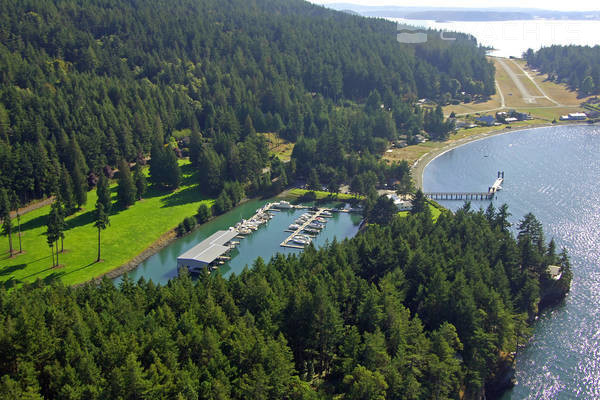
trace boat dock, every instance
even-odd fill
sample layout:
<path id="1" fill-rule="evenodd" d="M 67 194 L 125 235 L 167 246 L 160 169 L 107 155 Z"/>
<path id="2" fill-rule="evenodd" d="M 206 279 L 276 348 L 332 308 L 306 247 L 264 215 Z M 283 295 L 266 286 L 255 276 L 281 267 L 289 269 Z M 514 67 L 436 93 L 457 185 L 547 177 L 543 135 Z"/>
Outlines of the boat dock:
<path id="1" fill-rule="evenodd" d="M 305 246 L 301 245 L 293 244 L 290 243 L 296 235 L 300 234 L 306 227 L 315 222 L 316 219 L 322 216 L 322 213 L 325 211 L 331 212 L 332 211 L 325 208 L 319 208 L 314 214 L 303 223 L 289 236 L 280 244 L 281 247 L 285 247 L 299 249 L 304 249 Z"/>
<path id="2" fill-rule="evenodd" d="M 498 171 L 496 179 L 492 186 L 489 187 L 487 192 L 437 192 L 423 193 L 428 198 L 434 200 L 492 200 L 497 192 L 502 189 L 501 185 L 504 180 L 504 171 Z"/>

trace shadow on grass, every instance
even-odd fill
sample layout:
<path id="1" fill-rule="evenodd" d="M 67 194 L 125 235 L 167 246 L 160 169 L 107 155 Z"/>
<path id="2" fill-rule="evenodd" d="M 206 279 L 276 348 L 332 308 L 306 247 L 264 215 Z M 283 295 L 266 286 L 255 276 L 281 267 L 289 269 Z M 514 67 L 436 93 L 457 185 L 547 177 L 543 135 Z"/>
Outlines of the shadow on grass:
<path id="1" fill-rule="evenodd" d="M 59 271 L 61 272 L 54 272 L 51 274 L 50 274 L 42 279 L 46 284 L 50 284 L 59 280 L 60 280 L 61 277 L 65 275 L 65 272 L 63 271 Z"/>
<path id="2" fill-rule="evenodd" d="M 10 266 L 5 268 L 0 271 L 0 276 L 5 276 L 17 271 L 20 270 L 24 269 L 27 265 L 28 264 L 18 264 L 16 265 Z"/>
<path id="3" fill-rule="evenodd" d="M 98 262 L 94 261 L 86 265 L 80 267 L 76 269 L 74 269 L 64 273 L 65 276 L 82 270 L 92 266 Z"/>
<path id="4" fill-rule="evenodd" d="M 68 230 L 81 226 L 93 223 L 94 219 L 94 215 L 95 211 L 93 209 L 92 211 L 88 211 L 78 215 L 68 220 L 67 223 Z M 113 205 L 114 208 L 117 205 Z"/>
<path id="5" fill-rule="evenodd" d="M 191 186 L 161 200 L 161 208 L 177 206 L 209 199 L 205 196 L 200 192 L 200 191 L 198 186 Z"/>
<path id="6" fill-rule="evenodd" d="M 0 282 L 0 287 L 2 287 L 7 290 L 15 287 L 23 283 L 24 282 L 20 280 L 12 277 L 7 280 L 3 282 Z"/>
<path id="7" fill-rule="evenodd" d="M 47 215 L 41 215 L 26 222 L 21 224 L 21 231 L 24 232 L 24 231 L 36 229 L 47 225 Z"/>

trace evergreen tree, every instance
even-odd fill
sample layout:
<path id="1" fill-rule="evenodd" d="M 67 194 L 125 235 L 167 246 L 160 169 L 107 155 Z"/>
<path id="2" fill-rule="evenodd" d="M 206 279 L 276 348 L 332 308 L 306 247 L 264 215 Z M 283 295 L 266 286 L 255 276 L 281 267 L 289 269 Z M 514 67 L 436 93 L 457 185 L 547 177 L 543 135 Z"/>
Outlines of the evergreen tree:
<path id="1" fill-rule="evenodd" d="M 173 190 L 177 188 L 181 185 L 182 176 L 181 172 L 175 152 L 168 148 L 164 160 L 165 163 L 164 168 L 164 180 L 163 185 Z"/>
<path id="2" fill-rule="evenodd" d="M 97 198 L 97 203 L 101 203 L 103 206 L 103 210 L 106 214 L 110 215 L 112 207 L 112 203 L 111 192 L 109 187 L 109 183 L 107 177 L 101 172 L 96 188 Z"/>
<path id="3" fill-rule="evenodd" d="M 80 210 L 86 203 L 87 201 L 87 194 L 88 186 L 86 177 L 81 173 L 81 168 L 73 168 L 71 176 L 73 184 L 74 200 Z"/>
<path id="4" fill-rule="evenodd" d="M 96 209 L 94 226 L 98 229 L 98 254 L 96 262 L 101 262 L 101 230 L 105 230 L 109 224 L 110 226 L 109 218 L 108 214 L 104 210 L 104 206 L 102 202 L 98 201 L 96 204 Z"/>
<path id="5" fill-rule="evenodd" d="M 4 188 L 0 188 L 0 218 L 2 221 L 2 231 L 3 235 L 7 236 L 9 241 L 9 254 L 11 258 L 13 256 L 12 237 L 12 231 L 13 227 L 10 215 L 11 208 L 9 199 L 7 194 Z"/>
<path id="6" fill-rule="evenodd" d="M 63 164 L 61 171 L 59 183 L 59 193 L 62 198 L 66 215 L 70 215 L 74 212 L 76 208 L 76 204 L 74 196 L 73 185 L 71 177 L 65 165 Z"/>
<path id="7" fill-rule="evenodd" d="M 202 150 L 203 145 L 202 144 L 202 136 L 197 127 L 197 123 L 192 126 L 192 131 L 190 136 L 189 153 L 189 157 L 190 161 L 194 167 L 197 167 L 198 165 L 200 154 Z"/>
<path id="8" fill-rule="evenodd" d="M 166 159 L 165 149 L 161 142 L 155 140 L 152 145 L 149 171 L 150 175 L 150 179 L 153 184 L 160 186 L 163 184 L 165 175 L 164 173 L 165 157 Z"/>
<path id="9" fill-rule="evenodd" d="M 16 192 L 12 191 L 11 193 L 10 200 L 12 208 L 15 212 L 17 221 L 18 234 L 19 246 L 19 253 L 23 253 L 22 246 L 21 232 L 20 215 L 20 202 Z"/>
<path id="10" fill-rule="evenodd" d="M 418 189 L 414 196 L 413 196 L 411 213 L 414 214 L 424 212 L 427 205 L 425 196 L 421 189 Z"/>
<path id="11" fill-rule="evenodd" d="M 55 200 L 52 204 L 50 212 L 48 216 L 46 236 L 47 236 L 47 242 L 52 251 L 53 268 L 59 265 L 59 261 L 58 240 L 64 238 L 64 230 L 65 228 L 62 201 L 59 194 L 57 195 Z M 54 256 L 54 247 L 56 250 L 56 260 Z"/>
<path id="12" fill-rule="evenodd" d="M 121 159 L 118 165 L 119 169 L 119 173 L 117 195 L 118 200 L 123 206 L 127 208 L 135 203 L 136 195 L 136 190 L 129 166 L 125 160 Z"/>
<path id="13" fill-rule="evenodd" d="M 134 184 L 135 182 L 137 200 L 141 200 L 143 197 L 147 189 L 147 185 L 146 178 L 141 165 L 137 164 L 135 169 L 134 176 Z"/>

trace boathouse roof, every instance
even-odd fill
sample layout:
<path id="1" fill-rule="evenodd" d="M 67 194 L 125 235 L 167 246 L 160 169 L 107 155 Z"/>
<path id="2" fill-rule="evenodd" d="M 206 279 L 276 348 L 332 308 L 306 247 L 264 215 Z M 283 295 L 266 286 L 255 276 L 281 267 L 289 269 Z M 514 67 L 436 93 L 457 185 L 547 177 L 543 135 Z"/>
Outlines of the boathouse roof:
<path id="1" fill-rule="evenodd" d="M 229 247 L 225 245 L 238 235 L 238 231 L 234 229 L 224 230 L 218 231 L 206 239 L 178 257 L 178 261 L 185 260 L 194 260 L 202 263 L 209 264 L 229 250 Z"/>

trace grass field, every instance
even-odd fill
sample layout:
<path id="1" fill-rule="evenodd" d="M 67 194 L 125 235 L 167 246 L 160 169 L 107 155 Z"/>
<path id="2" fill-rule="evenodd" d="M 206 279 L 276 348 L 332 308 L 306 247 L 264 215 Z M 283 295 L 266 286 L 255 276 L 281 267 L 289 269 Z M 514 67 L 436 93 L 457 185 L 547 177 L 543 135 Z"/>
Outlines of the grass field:
<path id="1" fill-rule="evenodd" d="M 0 268 L 0 282 L 7 286 L 43 279 L 48 282 L 58 279 L 68 285 L 84 282 L 108 272 L 127 262 L 143 251 L 161 236 L 176 227 L 185 217 L 194 215 L 201 203 L 212 204 L 213 200 L 203 197 L 198 190 L 190 163 L 181 163 L 184 174 L 184 185 L 174 193 L 150 189 L 143 200 L 139 201 L 128 209 L 122 209 L 115 202 L 110 217 L 110 226 L 102 232 L 102 262 L 95 263 L 97 256 L 97 230 L 93 225 L 93 217 L 96 199 L 95 191 L 89 192 L 87 202 L 83 210 L 68 218 L 64 244 L 65 253 L 59 255 L 59 263 L 64 266 L 53 269 L 50 249 L 46 242 L 46 219 L 51 206 L 46 206 L 21 216 L 22 241 L 25 253 L 8 259 L 8 239 L 1 237 Z M 18 238 L 13 234 L 13 245 L 18 248 Z M 115 198 L 116 194 L 116 185 L 110 187 Z"/>
<path id="2" fill-rule="evenodd" d="M 432 217 L 433 222 L 435 223 L 438 219 L 442 212 L 442 210 L 437 206 L 429 202 L 427 204 L 430 210 Z M 397 213 L 399 214 L 398 215 L 402 217 L 407 217 L 410 213 L 410 211 L 401 211 Z"/>
<path id="3" fill-rule="evenodd" d="M 559 84 L 547 80 L 548 76 L 531 70 L 527 66 L 525 60 L 513 60 L 529 73 L 529 74 L 538 84 L 547 95 L 559 103 L 566 106 L 578 106 L 589 97 L 578 97 L 577 92 L 572 90 L 565 84 Z"/>
<path id="4" fill-rule="evenodd" d="M 291 158 L 292 152 L 295 144 L 284 139 L 280 137 L 275 133 L 263 133 L 263 136 L 267 139 L 268 146 L 270 153 L 278 156 L 281 161 L 288 162 Z"/>
<path id="5" fill-rule="evenodd" d="M 323 191 L 314 191 L 316 195 L 317 200 L 331 199 L 335 201 L 354 200 L 363 198 L 361 196 L 356 196 L 351 194 L 337 193 L 333 194 L 329 192 Z M 283 193 L 279 197 L 284 197 L 291 200 L 295 200 L 301 197 L 311 191 L 305 189 L 295 188 L 287 191 Z"/>
<path id="6" fill-rule="evenodd" d="M 462 129 L 450 135 L 449 140 L 443 142 L 435 141 L 430 141 L 416 145 L 409 146 L 402 148 L 395 148 L 389 153 L 384 153 L 383 158 L 389 162 L 399 162 L 405 159 L 410 165 L 429 152 L 435 150 L 445 147 L 450 144 L 461 141 L 480 134 L 497 132 L 507 128 L 506 124 L 501 126 L 479 127 L 468 129 Z M 511 124 L 512 129 L 521 128 L 549 122 L 545 120 L 535 119 L 528 121 L 522 121 Z"/>

